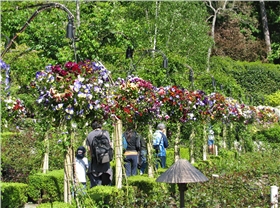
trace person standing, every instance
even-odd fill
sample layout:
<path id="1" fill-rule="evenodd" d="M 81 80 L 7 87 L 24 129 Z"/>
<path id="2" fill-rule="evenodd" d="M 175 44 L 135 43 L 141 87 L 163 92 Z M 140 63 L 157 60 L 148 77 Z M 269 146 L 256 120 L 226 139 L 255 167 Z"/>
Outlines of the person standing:
<path id="1" fill-rule="evenodd" d="M 92 153 L 94 153 L 93 146 L 92 144 L 94 143 L 98 136 L 102 135 L 101 134 L 105 135 L 108 139 L 111 146 L 110 135 L 109 137 L 109 132 L 107 131 L 102 130 L 102 123 L 96 120 L 94 120 L 91 125 L 93 131 L 91 131 L 88 135 L 86 139 L 86 144 L 90 153 L 91 159 L 91 160 L 87 174 L 90 180 L 91 188 L 98 185 L 111 185 L 113 174 L 112 170 L 110 166 L 110 161 L 104 163 L 100 163 L 98 162 L 96 156 Z"/>
<path id="2" fill-rule="evenodd" d="M 73 195 L 74 197 L 74 192 L 81 191 L 82 191 L 83 194 L 85 194 L 86 184 L 86 174 L 88 167 L 88 159 L 85 157 L 86 149 L 84 146 L 79 146 L 76 152 L 75 163 L 75 182 L 76 186 L 77 186 L 75 191 L 73 190 L 72 196 Z M 80 185 L 80 183 L 83 187 L 81 189 Z"/>
<path id="3" fill-rule="evenodd" d="M 156 130 L 153 135 L 153 146 L 155 150 L 156 148 L 156 157 L 159 158 L 159 161 L 162 168 L 165 168 L 166 166 L 166 148 L 169 146 L 168 141 L 166 135 L 166 128 L 164 124 L 163 123 L 159 123 Z M 157 169 L 158 168 L 158 164 L 156 164 Z"/>
<path id="4" fill-rule="evenodd" d="M 214 145 L 214 139 L 215 135 L 214 137 L 214 131 L 210 128 L 208 136 L 208 151 L 210 154 L 214 154 L 214 148 L 215 150 Z"/>
<path id="5" fill-rule="evenodd" d="M 140 175 L 143 175 L 145 172 L 147 165 L 147 149 L 145 140 L 142 136 L 140 140 L 140 153 L 139 157 Z"/>
<path id="6" fill-rule="evenodd" d="M 83 185 L 86 189 L 86 174 L 88 167 L 88 160 L 85 156 L 86 150 L 84 146 L 80 146 L 77 150 L 76 153 L 75 164 L 76 166 L 75 171 L 76 169 L 76 174 L 77 182 L 83 184 Z"/>
<path id="7" fill-rule="evenodd" d="M 127 146 L 124 153 L 125 158 L 124 159 L 125 165 L 124 163 L 126 174 L 127 177 L 132 176 L 137 174 L 138 158 L 138 153 L 140 150 L 140 137 L 133 128 L 129 129 L 123 134 L 123 138 L 127 144 Z"/>

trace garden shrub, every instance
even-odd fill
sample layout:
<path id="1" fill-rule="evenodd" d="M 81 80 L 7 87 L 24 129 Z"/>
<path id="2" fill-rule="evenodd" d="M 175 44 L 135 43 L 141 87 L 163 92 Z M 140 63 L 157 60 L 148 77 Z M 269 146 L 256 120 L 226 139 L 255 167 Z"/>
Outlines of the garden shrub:
<path id="1" fill-rule="evenodd" d="M 166 151 L 166 168 L 167 168 L 171 167 L 174 163 L 174 148 L 167 148 Z M 189 160 L 189 148 L 184 147 L 180 147 L 179 154 L 180 158 Z"/>
<path id="2" fill-rule="evenodd" d="M 76 205 L 75 204 L 71 204 L 62 202 L 57 202 L 57 201 L 55 202 L 47 203 L 43 203 L 37 206 L 36 208 L 76 208 Z"/>
<path id="3" fill-rule="evenodd" d="M 158 184 L 155 182 L 155 178 L 143 177 L 138 175 L 136 176 L 128 177 L 128 184 L 131 186 L 135 186 L 140 190 L 148 194 L 152 194 L 154 191 L 154 187 Z"/>
<path id="4" fill-rule="evenodd" d="M 84 203 L 86 207 L 101 207 L 104 205 L 109 205 L 110 200 L 111 201 L 114 201 L 113 196 L 117 196 L 120 197 L 123 195 L 123 191 L 116 188 L 117 187 L 111 186 L 97 186 L 87 190 L 87 193 L 85 197 L 84 195 Z"/>
<path id="5" fill-rule="evenodd" d="M 280 74 L 279 65 L 269 64 L 264 64 L 260 62 L 245 62 L 235 61 L 227 57 L 211 57 L 211 66 L 212 72 L 216 79 L 216 74 L 222 73 L 223 75 L 231 78 L 231 80 L 235 80 L 235 85 L 233 81 L 223 83 L 227 83 L 224 87 L 224 91 L 227 91 L 227 89 L 230 89 L 231 93 L 226 93 L 227 96 L 233 97 L 237 99 L 242 96 L 244 102 L 245 97 L 247 102 L 255 105 L 264 104 L 266 96 L 274 93 L 279 90 L 278 86 L 280 82 Z M 219 82 L 219 80 L 216 81 Z"/>
<path id="6" fill-rule="evenodd" d="M 32 128 L 28 128 L 26 131 L 20 132 L 14 133 L 16 132 L 8 132 L 1 134 L 1 169 L 2 181 L 9 182 L 16 182 L 27 183 L 27 179 L 29 174 L 35 171 L 35 172 L 39 171 L 41 167 L 42 155 L 42 146 L 36 135 Z"/>
<path id="7" fill-rule="evenodd" d="M 1 186 L 1 207 L 4 208 L 8 208 L 23 207 L 25 203 L 26 203 L 28 199 L 26 191 L 28 186 L 27 184 L 19 183 L 3 183 L 2 181 Z"/>
<path id="8" fill-rule="evenodd" d="M 266 100 L 269 106 L 275 107 L 280 106 L 280 90 L 276 91 L 276 92 L 266 96 Z"/>
<path id="9" fill-rule="evenodd" d="M 33 201 L 42 202 L 44 202 L 63 201 L 64 185 L 64 171 L 62 170 L 58 170 L 54 171 L 50 171 L 50 172 L 45 174 L 41 173 L 34 174 L 29 176 L 28 195 Z"/>
<path id="10" fill-rule="evenodd" d="M 172 164 L 173 166 L 174 160 L 174 149 L 172 148 L 167 148 L 166 151 L 166 168 L 169 168 Z"/>
<path id="11" fill-rule="evenodd" d="M 190 156 L 189 149 L 190 148 L 182 147 L 180 149 L 180 157 L 181 159 L 185 159 L 189 161 L 190 159 L 189 160 Z"/>
<path id="12" fill-rule="evenodd" d="M 280 125 L 276 125 L 272 127 L 267 129 L 264 129 L 258 132 L 254 135 L 255 140 L 263 141 L 271 143 L 280 143 Z"/>

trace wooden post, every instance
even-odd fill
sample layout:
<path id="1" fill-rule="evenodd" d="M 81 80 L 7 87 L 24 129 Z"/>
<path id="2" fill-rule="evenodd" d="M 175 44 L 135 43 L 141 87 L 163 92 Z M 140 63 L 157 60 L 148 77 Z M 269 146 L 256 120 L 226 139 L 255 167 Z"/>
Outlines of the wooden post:
<path id="1" fill-rule="evenodd" d="M 207 148 L 208 150 L 207 146 L 208 147 L 207 130 L 206 130 L 207 128 L 205 123 L 203 126 L 203 161 L 206 161 L 207 159 Z"/>
<path id="2" fill-rule="evenodd" d="M 68 132 L 68 136 L 69 134 L 70 133 L 70 144 L 71 145 L 67 146 L 67 150 L 65 155 L 64 158 L 64 202 L 66 203 L 70 203 L 71 205 L 72 195 L 71 190 L 71 186 L 74 185 L 74 156 L 75 158 L 73 147 L 73 142 L 74 134 L 73 132 Z M 67 136 L 66 134 L 64 141 L 65 143 L 67 140 Z"/>
<path id="3" fill-rule="evenodd" d="M 115 151 L 116 169 L 115 177 L 116 181 L 116 186 L 119 190 L 120 189 L 122 188 L 122 163 L 123 159 L 122 134 L 122 121 L 118 119 L 117 118 L 115 125 L 115 129 L 114 133 L 115 135 Z"/>
<path id="4" fill-rule="evenodd" d="M 192 165 L 195 161 L 194 156 L 194 140 L 195 134 L 193 126 L 191 131 L 193 132 L 191 132 L 189 140 L 190 140 L 190 161 Z"/>
<path id="5" fill-rule="evenodd" d="M 148 168 L 148 176 L 151 178 L 155 177 L 154 176 L 154 172 L 153 155 L 152 142 L 152 138 L 153 132 L 152 125 L 149 124 L 148 127 L 148 133 L 147 148 L 147 152 Z"/>
<path id="6" fill-rule="evenodd" d="M 226 144 L 227 130 L 227 126 L 224 120 L 222 130 L 222 147 L 225 148 L 226 148 Z"/>
<path id="7" fill-rule="evenodd" d="M 177 132 L 175 140 L 174 149 L 174 160 L 175 162 L 179 160 L 180 159 L 179 150 L 178 143 L 179 145 L 180 139 L 180 135 L 181 123 L 177 122 Z"/>
<path id="8" fill-rule="evenodd" d="M 271 186 L 271 191 L 270 200 L 271 208 L 278 208 L 278 191 L 279 187 L 275 186 Z"/>
<path id="9" fill-rule="evenodd" d="M 49 169 L 49 143 L 48 134 L 48 130 L 45 134 L 45 137 L 44 142 L 46 146 L 46 151 L 44 155 L 43 168 L 43 173 L 47 173 Z"/>
<path id="10" fill-rule="evenodd" d="M 71 201 L 71 191 L 72 173 L 72 168 L 71 157 L 72 151 L 70 147 L 68 147 L 67 152 L 65 156 L 64 167 L 64 202 L 66 203 L 70 203 Z"/>

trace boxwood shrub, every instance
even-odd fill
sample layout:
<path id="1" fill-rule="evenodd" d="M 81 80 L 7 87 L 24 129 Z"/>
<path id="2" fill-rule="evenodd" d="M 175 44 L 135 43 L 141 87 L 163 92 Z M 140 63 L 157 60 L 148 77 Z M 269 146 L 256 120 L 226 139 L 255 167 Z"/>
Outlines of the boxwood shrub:
<path id="1" fill-rule="evenodd" d="M 56 171 L 51 171 L 47 174 L 39 173 L 32 175 L 29 176 L 28 195 L 33 201 L 42 202 L 44 202 L 63 201 L 64 185 L 64 171 L 62 170 L 54 170 Z"/>
<path id="2" fill-rule="evenodd" d="M 28 185 L 23 183 L 1 183 L 1 207 L 4 208 L 8 208 L 23 207 L 25 203 L 26 203 L 28 199 L 26 191 Z"/>

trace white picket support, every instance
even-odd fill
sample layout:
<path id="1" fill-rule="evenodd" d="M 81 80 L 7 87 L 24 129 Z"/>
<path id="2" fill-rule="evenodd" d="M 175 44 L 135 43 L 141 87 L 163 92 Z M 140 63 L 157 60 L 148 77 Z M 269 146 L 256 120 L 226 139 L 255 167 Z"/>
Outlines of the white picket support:
<path id="1" fill-rule="evenodd" d="M 275 186 L 271 186 L 271 195 L 270 199 L 271 198 L 270 200 L 271 204 L 271 208 L 278 208 L 278 191 L 279 187 Z"/>

